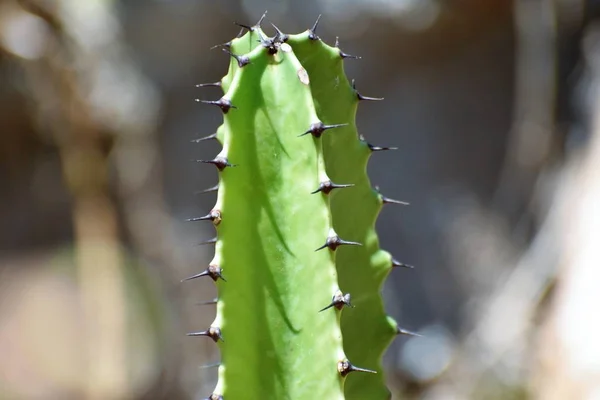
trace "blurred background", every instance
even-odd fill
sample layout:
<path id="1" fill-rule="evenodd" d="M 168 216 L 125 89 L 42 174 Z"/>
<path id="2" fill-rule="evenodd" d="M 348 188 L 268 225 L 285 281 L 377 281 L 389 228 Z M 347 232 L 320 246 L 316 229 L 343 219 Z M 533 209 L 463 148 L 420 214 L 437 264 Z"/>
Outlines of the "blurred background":
<path id="1" fill-rule="evenodd" d="M 213 342 L 186 337 L 184 333 L 205 328 L 214 318 L 214 307 L 197 304 L 215 297 L 213 282 L 178 283 L 180 279 L 204 269 L 214 253 L 212 247 L 197 244 L 214 236 L 210 224 L 185 223 L 185 218 L 207 214 L 214 202 L 214 194 L 195 193 L 216 184 L 216 171 L 190 161 L 214 156 L 220 150 L 215 142 L 191 143 L 191 139 L 211 134 L 222 121 L 220 113 L 193 100 L 218 98 L 218 89 L 195 89 L 195 83 L 219 81 L 230 60 L 212 46 L 229 40 L 239 32 L 233 21 L 251 25 L 268 9 L 267 19 L 289 33 L 303 32 L 323 13 L 317 34 L 331 44 L 339 35 L 341 49 L 363 59 L 346 61 L 346 70 L 363 95 L 386 97 L 384 102 L 361 104 L 358 116 L 359 129 L 373 144 L 400 147 L 397 151 L 374 154 L 369 165 L 371 180 L 387 196 L 411 202 L 409 207 L 385 207 L 377 223 L 382 246 L 415 270 L 394 270 L 384 288 L 386 308 L 405 327 L 426 337 L 398 337 L 384 357 L 388 381 L 396 399 L 600 399 L 600 56 L 600 0 L 226 0 L 0 0 L 0 399 L 203 399 L 216 383 L 218 352 Z"/>

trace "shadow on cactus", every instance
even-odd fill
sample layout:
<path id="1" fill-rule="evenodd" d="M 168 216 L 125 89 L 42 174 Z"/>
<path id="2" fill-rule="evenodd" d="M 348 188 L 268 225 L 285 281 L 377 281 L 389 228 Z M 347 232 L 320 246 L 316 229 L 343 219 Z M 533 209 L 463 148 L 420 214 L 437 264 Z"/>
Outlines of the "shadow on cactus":
<path id="1" fill-rule="evenodd" d="M 268 37 L 260 26 L 264 16 L 255 26 L 246 26 L 237 38 L 221 46 L 231 57 L 229 72 L 219 82 L 197 86 L 220 86 L 224 93 L 219 100 L 198 100 L 216 106 L 223 112 L 224 121 L 215 134 L 199 140 L 216 139 L 222 144 L 222 151 L 212 160 L 198 161 L 216 165 L 219 175 L 219 185 L 207 191 L 218 191 L 216 205 L 206 216 L 190 220 L 210 220 L 216 227 L 218 237 L 206 243 L 215 244 L 215 256 L 206 270 L 185 280 L 203 277 L 212 278 L 218 287 L 217 314 L 211 326 L 189 335 L 209 337 L 219 345 L 221 356 L 218 383 L 209 399 L 242 400 L 255 399 L 299 400 L 310 399 L 387 399 L 391 395 L 385 384 L 380 362 L 384 351 L 397 334 L 413 334 L 402 329 L 385 313 L 380 292 L 385 278 L 394 267 L 411 267 L 397 261 L 388 253 L 380 249 L 374 223 L 380 210 L 385 203 L 404 203 L 384 197 L 372 187 L 366 172 L 368 159 L 373 152 L 393 149 L 370 145 L 358 134 L 354 118 L 360 101 L 382 100 L 361 95 L 347 79 L 343 67 L 344 59 L 353 57 L 323 42 L 316 34 L 318 20 L 310 30 L 296 35 L 285 34 L 274 25 L 276 36 Z"/>

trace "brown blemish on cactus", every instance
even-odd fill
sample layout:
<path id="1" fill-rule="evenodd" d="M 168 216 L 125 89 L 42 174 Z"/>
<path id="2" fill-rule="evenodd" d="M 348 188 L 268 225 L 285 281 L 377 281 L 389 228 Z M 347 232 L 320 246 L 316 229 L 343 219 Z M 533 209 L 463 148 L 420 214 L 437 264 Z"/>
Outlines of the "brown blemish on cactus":
<path id="1" fill-rule="evenodd" d="M 310 125 L 310 127 L 307 131 L 300 135 L 298 136 L 300 137 L 304 136 L 310 133 L 311 134 L 316 138 L 320 138 L 324 131 L 335 128 L 346 126 L 348 125 L 347 123 L 341 124 L 325 125 L 320 121 Z"/>
<path id="2" fill-rule="evenodd" d="M 222 270 L 219 266 L 210 264 L 206 270 L 200 273 L 181 280 L 181 282 L 187 281 L 195 279 L 206 276 L 208 276 L 214 280 L 215 282 L 219 279 L 220 279 L 226 282 L 225 278 L 223 278 L 222 274 Z"/>
<path id="3" fill-rule="evenodd" d="M 357 367 L 353 365 L 346 359 L 339 362 L 338 363 L 338 370 L 339 374 L 343 377 L 346 377 L 349 373 L 354 372 L 364 372 L 376 374 L 377 372 L 375 371 Z"/>
<path id="4" fill-rule="evenodd" d="M 219 341 L 220 339 L 223 343 L 224 341 L 221 332 L 220 328 L 211 326 L 208 330 L 197 332 L 188 333 L 187 336 L 206 336 L 211 338 L 215 343 Z"/>
<path id="5" fill-rule="evenodd" d="M 186 221 L 191 222 L 201 221 L 206 220 L 211 220 L 215 226 L 219 225 L 222 220 L 222 218 L 220 210 L 214 209 L 207 215 L 201 217 L 197 217 L 186 219 Z"/>
<path id="6" fill-rule="evenodd" d="M 315 251 L 318 251 L 323 249 L 327 247 L 334 252 L 339 246 L 344 245 L 355 245 L 362 246 L 362 244 L 358 242 L 348 241 L 341 239 L 339 236 L 336 235 L 328 237 L 324 245 L 316 249 Z"/>
<path id="7" fill-rule="evenodd" d="M 319 183 L 319 188 L 312 192 L 311 191 L 311 195 L 316 193 L 321 192 L 327 195 L 328 194 L 334 189 L 341 188 L 346 188 L 354 186 L 354 184 L 336 184 L 334 183 L 330 180 Z"/>
<path id="8" fill-rule="evenodd" d="M 220 171 L 224 170 L 227 167 L 232 167 L 236 166 L 234 164 L 230 164 L 227 158 L 222 156 L 218 156 L 211 160 L 195 160 L 198 162 L 204 163 L 211 164 L 215 165 Z"/>
<path id="9" fill-rule="evenodd" d="M 339 289 L 334 295 L 330 304 L 319 311 L 320 312 L 324 311 L 332 307 L 334 307 L 339 310 L 340 310 L 345 306 L 353 307 L 350 301 L 352 296 L 348 293 L 344 295 Z"/>
<path id="10" fill-rule="evenodd" d="M 218 106 L 222 111 L 225 115 L 231 108 L 236 109 L 237 107 L 233 105 L 232 104 L 230 100 L 224 97 L 220 99 L 216 101 L 215 101 L 196 99 L 197 102 Z"/>

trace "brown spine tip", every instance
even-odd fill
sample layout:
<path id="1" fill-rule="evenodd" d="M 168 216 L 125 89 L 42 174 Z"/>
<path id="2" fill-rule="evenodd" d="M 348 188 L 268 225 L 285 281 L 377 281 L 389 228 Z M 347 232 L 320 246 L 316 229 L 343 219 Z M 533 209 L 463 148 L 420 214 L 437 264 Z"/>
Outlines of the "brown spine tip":
<path id="1" fill-rule="evenodd" d="M 222 156 L 218 156 L 211 160 L 196 160 L 196 162 L 211 164 L 215 165 L 219 170 L 219 171 L 223 171 L 226 167 L 234 167 L 237 165 L 233 164 L 230 164 L 227 158 Z"/>
<path id="2" fill-rule="evenodd" d="M 218 266 L 214 265 L 209 265 L 207 269 L 204 271 L 200 273 L 181 280 L 181 282 L 183 282 L 195 279 L 206 276 L 208 276 L 216 282 L 219 278 L 220 279 L 226 282 L 225 278 L 221 275 L 223 270 Z"/>
<path id="3" fill-rule="evenodd" d="M 363 372 L 376 374 L 377 372 L 375 371 L 357 367 L 353 365 L 347 360 L 343 360 L 339 362 L 338 363 L 338 370 L 339 374 L 343 377 L 346 377 L 349 373 L 354 372 Z"/>
<path id="4" fill-rule="evenodd" d="M 380 101 L 384 100 L 384 98 L 380 98 L 364 96 L 356 89 L 355 81 L 353 78 L 352 83 L 352 87 L 355 92 L 356 96 L 357 96 L 358 100 L 363 101 Z"/>
<path id="5" fill-rule="evenodd" d="M 316 35 L 316 31 L 320 20 L 321 18 L 321 13 L 317 18 L 317 19 L 313 25 L 309 30 L 308 38 L 311 40 L 319 40 L 320 38 Z"/>
<path id="6" fill-rule="evenodd" d="M 347 123 L 341 124 L 326 125 L 319 121 L 319 122 L 311 124 L 309 129 L 305 132 L 298 137 L 300 137 L 304 136 L 308 134 L 312 134 L 315 138 L 320 138 L 324 131 L 335 128 L 346 126 L 348 125 Z"/>
<path id="7" fill-rule="evenodd" d="M 217 106 L 221 109 L 224 114 L 228 113 L 230 109 L 237 109 L 237 107 L 233 105 L 232 104 L 230 100 L 225 98 L 221 98 L 220 100 L 214 101 L 196 99 L 196 101 L 201 103 L 213 105 Z"/>
<path id="8" fill-rule="evenodd" d="M 206 215 L 201 217 L 197 217 L 186 219 L 186 221 L 191 222 L 201 221 L 206 220 L 211 220 L 215 226 L 219 225 L 220 224 L 222 220 L 222 216 L 220 210 L 213 209 L 210 213 Z"/>
<path id="9" fill-rule="evenodd" d="M 414 266 L 406 264 L 403 263 L 392 257 L 392 266 L 393 268 L 398 267 L 405 268 L 414 269 Z"/>
<path id="10" fill-rule="evenodd" d="M 342 188 L 346 188 L 354 186 L 354 184 L 336 184 L 334 183 L 330 180 L 319 183 L 319 188 L 312 192 L 311 193 L 311 194 L 315 194 L 319 192 L 321 192 L 327 195 L 334 189 Z"/>
<path id="11" fill-rule="evenodd" d="M 206 336 L 211 338 L 215 343 L 219 341 L 220 339 L 223 343 L 224 341 L 221 332 L 220 328 L 216 327 L 211 327 L 207 330 L 198 332 L 192 332 L 187 334 L 187 336 Z"/>
<path id="12" fill-rule="evenodd" d="M 334 307 L 339 310 L 343 309 L 344 306 L 354 307 L 351 303 L 351 295 L 348 293 L 344 295 L 339 289 L 334 295 L 330 304 L 319 311 L 320 312 L 324 311 L 332 307 Z"/>
<path id="13" fill-rule="evenodd" d="M 196 143 L 198 143 L 209 140 L 217 139 L 217 133 L 213 133 L 213 134 L 203 137 L 191 140 L 191 142 Z"/>
<path id="14" fill-rule="evenodd" d="M 323 249 L 327 247 L 328 248 L 333 251 L 335 251 L 339 246 L 344 245 L 355 245 L 362 246 L 362 244 L 358 242 L 348 241 L 341 239 L 339 236 L 335 235 L 336 236 L 332 236 L 328 237 L 324 245 L 316 249 L 315 251 L 318 251 Z"/>

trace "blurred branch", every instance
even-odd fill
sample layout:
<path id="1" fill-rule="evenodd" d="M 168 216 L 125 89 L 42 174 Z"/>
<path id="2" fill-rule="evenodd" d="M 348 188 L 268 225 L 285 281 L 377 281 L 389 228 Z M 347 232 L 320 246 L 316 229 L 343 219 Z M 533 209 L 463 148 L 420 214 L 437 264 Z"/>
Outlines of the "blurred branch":
<path id="1" fill-rule="evenodd" d="M 600 321 L 596 314 L 596 305 L 600 304 L 600 292 L 597 286 L 600 281 L 600 248 L 597 241 L 600 236 L 600 213 L 598 207 L 600 201 L 600 25 L 596 24 L 589 31 L 584 41 L 585 54 L 590 77 L 589 108 L 592 125 L 591 135 L 587 147 L 573 157 L 570 178 L 564 189 L 566 199 L 561 216 L 564 227 L 559 259 L 560 268 L 556 292 L 543 327 L 536 341 L 539 363 L 533 388 L 536 398 L 547 400 L 572 398 L 583 399 L 592 399 L 600 392 L 600 345 L 597 339 L 600 334 Z"/>

